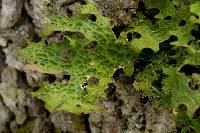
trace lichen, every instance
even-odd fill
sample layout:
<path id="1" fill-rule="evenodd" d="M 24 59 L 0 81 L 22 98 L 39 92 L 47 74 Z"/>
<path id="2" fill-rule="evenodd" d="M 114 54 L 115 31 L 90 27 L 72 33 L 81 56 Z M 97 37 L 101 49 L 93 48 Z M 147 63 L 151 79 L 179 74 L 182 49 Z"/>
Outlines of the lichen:
<path id="1" fill-rule="evenodd" d="M 109 83 L 113 82 L 112 76 L 116 69 L 123 68 L 128 76 L 133 76 L 133 66 L 135 67 L 133 87 L 151 100 L 151 104 L 156 108 L 163 107 L 171 108 L 175 116 L 181 115 L 180 105 L 186 106 L 185 115 L 191 120 L 200 104 L 199 99 L 200 92 L 190 89 L 189 82 L 192 78 L 180 70 L 187 64 L 195 66 L 200 66 L 199 55 L 199 51 L 195 49 L 192 45 L 187 45 L 195 40 L 191 33 L 192 29 L 197 29 L 196 25 L 197 21 L 193 21 L 191 12 L 199 16 L 198 11 L 196 7 L 199 3 L 195 1 L 190 5 L 183 1 L 177 0 L 172 1 L 168 0 L 159 2 L 154 0 L 143 0 L 148 10 L 156 8 L 161 12 L 154 14 L 152 21 L 145 13 L 138 11 L 134 19 L 123 29 L 118 38 L 113 33 L 109 18 L 101 15 L 101 12 L 96 9 L 96 5 L 90 2 L 85 5 L 76 5 L 81 10 L 71 17 L 64 15 L 51 15 L 49 24 L 41 32 L 44 38 L 53 35 L 55 32 L 63 34 L 63 40 L 55 42 L 47 42 L 43 41 L 36 43 L 30 41 L 26 48 L 19 50 L 19 53 L 28 64 L 26 68 L 32 69 L 44 73 L 56 74 L 59 73 L 66 73 L 70 74 L 70 78 L 69 82 L 44 83 L 39 90 L 33 93 L 33 95 L 45 101 L 46 108 L 51 111 L 58 110 L 66 110 L 73 113 L 87 113 L 92 110 L 101 111 L 100 101 L 105 98 L 105 89 Z M 146 63 L 139 65 L 139 69 L 136 61 L 142 61 Z M 191 76 L 198 81 L 199 74 Z M 177 117 L 180 121 L 186 119 L 182 117 Z"/>
<path id="2" fill-rule="evenodd" d="M 99 110 L 98 102 L 105 96 L 104 91 L 107 86 L 107 84 L 113 82 L 112 75 L 117 68 L 123 66 L 128 75 L 131 75 L 133 71 L 134 51 L 127 45 L 118 43 L 116 38 L 110 27 L 110 22 L 108 18 L 102 16 L 93 3 L 89 3 L 82 7 L 79 14 L 77 14 L 71 18 L 64 16 L 52 16 L 51 22 L 42 32 L 45 37 L 55 31 L 63 31 L 65 39 L 63 43 L 51 43 L 47 45 L 43 42 L 35 43 L 29 43 L 27 48 L 19 50 L 24 59 L 32 61 L 32 65 L 28 66 L 45 73 L 51 73 L 68 72 L 70 75 L 70 80 L 67 84 L 59 83 L 59 82 L 52 84 L 45 83 L 38 91 L 32 94 L 45 101 L 46 106 L 50 111 L 57 110 L 67 110 L 70 112 L 78 113 L 87 112 L 94 109 Z M 97 85 L 84 85 L 92 76 L 98 79 Z M 89 19 L 90 12 L 96 17 L 95 22 Z M 70 54 L 66 57 L 63 53 L 63 50 Z M 85 37 L 78 38 L 81 33 Z"/>

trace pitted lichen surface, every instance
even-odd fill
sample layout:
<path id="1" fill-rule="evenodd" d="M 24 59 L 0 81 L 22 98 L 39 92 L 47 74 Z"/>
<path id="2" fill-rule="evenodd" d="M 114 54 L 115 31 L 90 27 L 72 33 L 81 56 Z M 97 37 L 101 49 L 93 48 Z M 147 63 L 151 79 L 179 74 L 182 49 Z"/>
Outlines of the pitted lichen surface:
<path id="1" fill-rule="evenodd" d="M 175 0 L 163 0 L 158 2 L 157 0 L 143 0 L 146 12 L 142 12 L 140 8 L 128 25 L 122 29 L 119 36 L 116 37 L 112 30 L 110 18 L 103 16 L 100 11 L 96 9 L 96 5 L 90 2 L 85 5 L 74 5 L 81 10 L 72 17 L 61 15 L 50 15 L 51 22 L 43 29 L 42 33 L 43 37 L 47 37 L 56 33 L 64 35 L 62 41 L 47 43 L 44 41 L 37 43 L 30 42 L 26 48 L 19 50 L 20 55 L 28 62 L 27 68 L 35 70 L 44 73 L 56 74 L 61 73 L 67 73 L 71 76 L 69 82 L 44 83 L 39 90 L 33 93 L 33 95 L 45 101 L 46 108 L 51 111 L 58 110 L 66 110 L 75 113 L 87 113 L 93 110 L 97 111 L 101 110 L 100 104 L 101 100 L 105 98 L 105 90 L 108 84 L 113 82 L 112 77 L 117 68 L 123 68 L 126 74 L 133 77 L 133 88 L 140 91 L 143 96 L 148 97 L 151 101 L 152 106 L 158 108 L 163 106 L 171 109 L 173 114 L 180 120 L 178 115 L 182 114 L 180 107 L 183 105 L 186 109 L 184 113 L 190 121 L 197 123 L 193 118 L 200 104 L 199 100 L 199 71 L 191 72 L 187 72 L 186 68 L 191 66 L 198 69 L 200 64 L 199 57 L 199 39 L 193 33 L 194 29 L 198 31 L 198 22 L 199 9 L 198 11 L 199 1 Z M 156 8 L 159 12 L 150 17 L 145 13 Z M 188 121 L 185 116 L 181 121 Z M 195 123 L 191 127 L 196 128 Z M 189 131 L 185 127 L 183 130 Z M 136 71 L 133 72 L 133 66 Z M 191 82 L 195 79 L 194 83 Z"/>
<path id="2" fill-rule="evenodd" d="M 46 83 L 36 92 L 32 94 L 45 101 L 46 106 L 50 111 L 62 109 L 77 113 L 88 112 L 93 109 L 98 109 L 98 103 L 100 99 L 104 97 L 104 91 L 106 88 L 108 83 L 113 83 L 112 75 L 117 68 L 123 66 L 127 74 L 131 75 L 132 73 L 134 57 L 134 51 L 127 45 L 118 43 L 116 38 L 110 27 L 109 19 L 101 15 L 96 9 L 95 4 L 88 4 L 81 7 L 80 13 L 71 18 L 64 16 L 53 16 L 49 25 L 43 30 L 43 35 L 48 35 L 55 31 L 63 31 L 65 37 L 64 42 L 59 44 L 54 43 L 46 45 L 45 43 L 30 43 L 28 47 L 20 51 L 20 53 L 26 60 L 30 60 L 37 63 L 29 66 L 42 72 L 49 73 L 69 72 L 71 80 L 66 84 L 59 83 L 49 84 Z M 98 79 L 97 85 L 86 86 L 86 88 L 82 87 L 86 81 L 93 77 Z M 89 16 L 91 12 L 96 16 L 96 21 L 89 20 Z M 85 36 L 79 39 L 78 34 Z M 64 55 L 68 53 L 68 57 Z"/>
<path id="3" fill-rule="evenodd" d="M 149 5 L 149 10 L 156 8 L 160 9 L 160 14 L 159 12 L 156 16 L 155 14 L 156 19 L 153 23 L 153 21 L 146 18 L 141 12 L 137 12 L 136 17 L 138 18 L 133 19 L 128 26 L 128 27 L 124 32 L 120 33 L 123 38 L 124 34 L 131 33 L 136 33 L 141 35 L 140 38 L 134 38 L 131 42 L 137 51 L 141 51 L 144 48 L 150 48 L 155 51 L 159 51 L 159 44 L 169 39 L 172 35 L 177 37 L 177 41 L 172 42 L 171 44 L 178 46 L 183 46 L 188 47 L 188 42 L 194 38 L 191 34 L 191 30 L 195 27 L 194 26 L 190 20 L 191 15 L 189 10 L 189 6 L 183 5 L 182 5 L 180 9 L 176 10 L 175 7 L 174 1 L 166 0 L 160 1 L 162 2 L 158 2 L 155 0 L 144 0 L 145 4 Z M 185 25 L 180 25 L 181 21 L 185 21 Z M 175 1 L 179 4 L 183 3 L 181 2 Z"/>

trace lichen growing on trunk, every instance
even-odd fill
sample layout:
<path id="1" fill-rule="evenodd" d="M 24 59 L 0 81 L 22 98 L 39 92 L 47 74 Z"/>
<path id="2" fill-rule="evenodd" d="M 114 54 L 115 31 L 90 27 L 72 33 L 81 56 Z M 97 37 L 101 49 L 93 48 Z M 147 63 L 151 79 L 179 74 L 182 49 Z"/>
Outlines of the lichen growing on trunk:
<path id="1" fill-rule="evenodd" d="M 73 0 L 0 0 L 1 17 L 0 22 L 0 98 L 0 132 L 31 132 L 35 133 L 62 132 L 76 132 L 80 133 L 91 132 L 151 132 L 155 133 L 190 132 L 200 132 L 199 105 L 200 74 L 199 33 L 199 1 L 195 0 L 108 0 L 79 1 Z M 22 60 L 14 51 L 22 46 L 21 55 L 26 61 Z"/>

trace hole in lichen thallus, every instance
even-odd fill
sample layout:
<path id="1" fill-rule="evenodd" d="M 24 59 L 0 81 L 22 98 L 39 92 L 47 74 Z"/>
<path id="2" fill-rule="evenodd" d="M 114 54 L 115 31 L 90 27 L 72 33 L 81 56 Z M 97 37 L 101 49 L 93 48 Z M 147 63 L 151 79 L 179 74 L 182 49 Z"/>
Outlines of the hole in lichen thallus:
<path id="1" fill-rule="evenodd" d="M 155 80 L 152 82 L 152 86 L 157 90 L 161 92 L 162 91 L 161 87 L 162 89 L 162 85 L 161 80 Z"/>
<path id="2" fill-rule="evenodd" d="M 200 30 L 193 30 L 195 29 L 191 30 L 191 31 L 192 37 L 193 35 L 196 39 L 200 39 Z"/>
<path id="3" fill-rule="evenodd" d="M 118 68 L 114 73 L 112 77 L 115 81 L 127 84 L 132 84 L 133 82 L 133 76 L 127 76 L 126 73 L 125 73 L 123 68 Z"/>
<path id="4" fill-rule="evenodd" d="M 134 64 L 134 74 L 136 74 L 140 71 L 144 71 L 142 70 L 150 63 L 152 62 L 150 61 L 145 60 L 141 59 L 139 59 L 135 61 Z"/>
<path id="5" fill-rule="evenodd" d="M 69 82 L 70 78 L 70 75 L 66 74 L 64 74 L 63 77 L 64 80 L 68 80 Z"/>
<path id="6" fill-rule="evenodd" d="M 45 38 L 45 45 L 48 46 L 48 42 Z"/>
<path id="7" fill-rule="evenodd" d="M 193 117 L 194 118 L 200 118 L 200 107 L 194 112 Z"/>
<path id="8" fill-rule="evenodd" d="M 69 83 L 68 82 L 70 79 L 70 75 L 69 74 L 64 72 L 64 73 L 56 75 L 57 78 L 56 81 L 61 82 L 63 84 Z"/>
<path id="9" fill-rule="evenodd" d="M 179 24 L 179 26 L 185 26 L 186 25 L 186 21 L 185 20 L 181 20 Z"/>
<path id="10" fill-rule="evenodd" d="M 128 42 L 132 41 L 132 35 L 133 35 L 130 31 L 127 35 Z"/>
<path id="11" fill-rule="evenodd" d="M 119 38 L 121 31 L 127 26 L 123 25 L 121 26 L 114 26 L 112 29 L 112 30 L 114 33 L 117 39 L 118 38 Z"/>
<path id="12" fill-rule="evenodd" d="M 160 10 L 156 8 L 152 8 L 148 10 L 147 11 L 147 12 L 146 16 L 151 20 L 155 19 L 155 16 L 160 13 Z"/>
<path id="13" fill-rule="evenodd" d="M 51 74 L 47 74 L 47 79 L 49 83 L 54 83 L 56 80 L 57 79 L 55 75 Z"/>
<path id="14" fill-rule="evenodd" d="M 76 104 L 76 107 L 80 108 L 81 106 L 81 104 Z"/>
<path id="15" fill-rule="evenodd" d="M 171 20 L 173 18 L 170 16 L 168 16 L 163 19 L 167 20 Z"/>
<path id="16" fill-rule="evenodd" d="M 133 32 L 132 35 L 133 33 L 133 38 L 139 39 L 140 37 L 141 39 L 141 34 L 137 32 Z"/>
<path id="17" fill-rule="evenodd" d="M 200 75 L 200 66 L 193 65 L 189 64 L 185 64 L 187 65 L 182 66 L 180 70 L 181 73 L 185 73 L 187 75 L 192 75 L 192 73 L 199 73 Z"/>
<path id="18" fill-rule="evenodd" d="M 88 19 L 94 22 L 96 22 L 97 18 L 94 14 L 88 14 Z"/>
<path id="19" fill-rule="evenodd" d="M 160 51 L 167 51 L 171 50 L 173 46 L 171 45 L 166 41 L 162 42 L 159 44 Z"/>
<path id="20" fill-rule="evenodd" d="M 143 48 L 139 55 L 139 58 L 145 60 L 146 61 L 151 60 L 154 55 L 154 51 L 152 49 L 148 48 L 144 48 L 144 50 Z"/>
<path id="21" fill-rule="evenodd" d="M 97 41 L 93 41 L 91 42 L 85 46 L 86 49 L 90 51 L 95 51 L 97 47 Z"/>
<path id="22" fill-rule="evenodd" d="M 178 112 L 186 112 L 187 110 L 187 106 L 183 104 L 180 104 L 178 107 Z"/>
<path id="23" fill-rule="evenodd" d="M 167 51 L 171 49 L 172 47 L 173 46 L 169 44 L 172 42 L 178 41 L 178 37 L 174 35 L 171 35 L 168 40 L 166 40 L 162 42 L 159 44 L 160 50 L 167 50 Z"/>
<path id="24" fill-rule="evenodd" d="M 171 35 L 168 40 L 170 42 L 178 41 L 178 37 L 174 35 Z"/>
<path id="25" fill-rule="evenodd" d="M 177 63 L 176 59 L 169 59 L 168 62 L 169 65 L 175 65 Z"/>

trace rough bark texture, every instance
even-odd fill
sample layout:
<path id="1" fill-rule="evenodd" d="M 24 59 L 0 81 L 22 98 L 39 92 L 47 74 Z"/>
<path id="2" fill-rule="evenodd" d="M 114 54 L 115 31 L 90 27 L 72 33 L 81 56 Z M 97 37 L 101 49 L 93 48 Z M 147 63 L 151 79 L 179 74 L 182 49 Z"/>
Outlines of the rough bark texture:
<path id="1" fill-rule="evenodd" d="M 22 47 L 26 45 L 27 40 L 32 40 L 37 41 L 41 39 L 39 32 L 45 25 L 48 21 L 48 12 L 55 9 L 58 13 L 63 12 L 72 13 L 76 10 L 74 6 L 74 2 L 84 3 L 84 1 L 68 0 L 5 0 L 0 0 L 0 76 L 0 133 L 7 133 L 11 132 L 18 133 L 25 133 L 29 132 L 38 133 L 68 132 L 75 133 L 122 133 L 120 132 L 131 133 L 140 132 L 153 133 L 174 132 L 175 124 L 171 117 L 168 110 L 156 110 L 151 107 L 149 102 L 140 96 L 138 92 L 136 92 L 132 86 L 119 78 L 117 83 L 114 85 L 110 85 L 106 92 L 108 97 L 102 102 L 106 109 L 100 113 L 92 112 L 91 114 L 78 116 L 67 112 L 68 111 L 61 111 L 50 113 L 44 108 L 44 103 L 41 101 L 31 96 L 31 92 L 35 91 L 43 81 L 48 79 L 49 75 L 40 73 L 33 71 L 24 69 L 23 64 L 16 55 L 14 50 L 18 47 Z M 123 25 L 127 24 L 131 17 L 131 14 L 134 13 L 137 7 L 139 0 L 126 0 L 121 3 L 117 2 L 114 0 L 94 0 L 98 5 L 101 10 L 103 15 L 109 16 L 115 19 L 114 25 Z M 122 77 L 122 79 L 127 79 L 124 77 L 116 74 L 116 77 Z M 59 40 L 56 36 L 52 40 Z M 52 37 L 50 37 L 47 41 L 51 41 Z"/>

